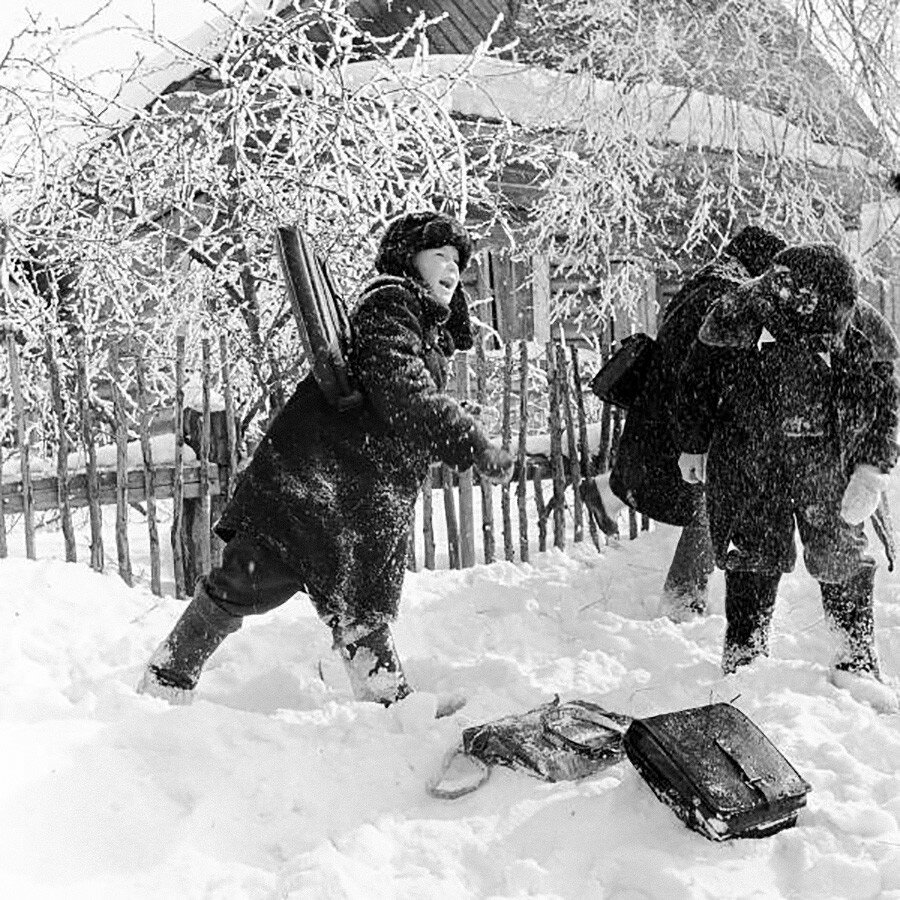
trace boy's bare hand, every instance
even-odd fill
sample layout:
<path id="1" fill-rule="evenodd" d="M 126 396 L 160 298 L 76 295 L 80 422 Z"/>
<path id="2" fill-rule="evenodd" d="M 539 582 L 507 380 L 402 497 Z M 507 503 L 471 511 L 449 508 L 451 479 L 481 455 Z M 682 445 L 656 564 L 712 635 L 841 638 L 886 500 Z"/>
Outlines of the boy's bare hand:
<path id="1" fill-rule="evenodd" d="M 475 461 L 475 468 L 485 477 L 493 483 L 502 484 L 509 482 L 513 472 L 514 460 L 512 455 L 503 448 L 491 445 L 479 454 Z"/>

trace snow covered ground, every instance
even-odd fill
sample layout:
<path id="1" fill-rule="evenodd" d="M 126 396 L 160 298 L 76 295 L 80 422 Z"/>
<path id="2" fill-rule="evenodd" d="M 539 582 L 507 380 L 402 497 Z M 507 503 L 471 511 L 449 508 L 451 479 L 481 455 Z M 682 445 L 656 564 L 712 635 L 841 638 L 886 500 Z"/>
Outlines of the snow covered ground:
<path id="1" fill-rule="evenodd" d="M 303 595 L 266 617 L 251 619 L 212 656 L 193 707 L 175 708 L 133 692 L 143 664 L 183 608 L 173 597 L 155 598 L 144 585 L 129 590 L 113 571 L 99 576 L 82 563 L 23 560 L 18 535 L 10 535 L 12 558 L 0 562 L 0 797 L 0 895 L 12 898 L 441 898 L 900 897 L 900 716 L 880 716 L 825 681 L 832 648 L 814 584 L 802 568 L 783 580 L 774 625 L 773 656 L 728 679 L 717 668 L 723 630 L 721 573 L 713 577 L 711 616 L 679 626 L 658 616 L 658 593 L 677 532 L 661 527 L 598 553 L 590 545 L 534 556 L 532 565 L 501 563 L 460 572 L 423 572 L 409 576 L 395 638 L 418 693 L 391 709 L 354 703 L 326 632 Z M 814 787 L 796 827 L 764 840 L 714 844 L 684 828 L 625 761 L 585 781 L 552 785 L 500 768 L 478 792 L 450 802 L 431 798 L 424 787 L 465 726 L 534 707 L 556 695 L 597 701 L 610 709 L 640 716 L 728 699 L 752 717 Z M 881 567 L 877 580 L 878 641 L 884 669 L 900 675 L 900 576 Z M 462 688 L 470 703 L 450 719 L 433 719 L 435 692 Z M 41 533 L 38 550 L 62 554 L 61 537 Z M 132 551 L 141 556 L 140 528 L 134 529 Z M 894 509 L 900 509 L 900 477 L 894 483 Z M 146 578 L 146 559 L 134 566 Z"/>

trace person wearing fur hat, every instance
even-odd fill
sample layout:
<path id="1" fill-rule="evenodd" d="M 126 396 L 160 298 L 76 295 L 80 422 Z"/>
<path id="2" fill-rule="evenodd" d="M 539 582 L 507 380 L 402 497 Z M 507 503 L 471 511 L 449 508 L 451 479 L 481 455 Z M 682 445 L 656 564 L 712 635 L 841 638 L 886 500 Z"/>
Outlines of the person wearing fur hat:
<path id="1" fill-rule="evenodd" d="M 308 594 L 347 670 L 354 699 L 390 704 L 410 693 L 389 629 L 398 612 L 415 502 L 431 463 L 438 460 L 463 470 L 473 465 L 490 480 L 505 481 L 512 475 L 513 457 L 488 439 L 477 420 L 446 392 L 449 356 L 474 342 L 459 274 L 469 262 L 473 245 L 464 227 L 450 216 L 428 211 L 404 215 L 388 223 L 374 263 L 378 275 L 365 287 L 351 316 L 352 342 L 347 349 L 348 369 L 364 400 L 358 408 L 339 410 L 328 403 L 312 374 L 304 379 L 266 432 L 215 529 L 226 542 L 221 564 L 199 580 L 192 600 L 174 628 L 150 658 L 138 690 L 176 702 L 189 702 L 206 661 L 227 635 L 239 628 L 245 616 L 270 611 L 300 591 Z"/>
<path id="2" fill-rule="evenodd" d="M 795 565 L 794 531 L 799 533 L 807 570 L 820 584 L 823 608 L 841 644 L 830 673 L 832 682 L 881 710 L 897 710 L 897 692 L 881 678 L 875 647 L 873 608 L 875 561 L 869 553 L 863 523 L 876 509 L 888 475 L 898 458 L 897 430 L 900 419 L 900 388 L 896 372 L 900 347 L 889 325 L 875 309 L 858 299 L 857 277 L 849 260 L 837 247 L 821 243 L 791 247 L 777 254 L 767 272 L 718 300 L 710 310 L 681 372 L 676 420 L 682 454 L 678 463 L 687 482 L 705 482 L 716 563 L 725 571 L 727 624 L 722 659 L 726 675 L 768 653 L 768 635 L 780 577 Z"/>
<path id="3" fill-rule="evenodd" d="M 646 382 L 627 415 L 611 472 L 583 482 L 583 497 L 600 529 L 609 534 L 617 533 L 616 516 L 625 504 L 657 521 L 683 527 L 662 588 L 662 609 L 671 620 L 681 622 L 705 613 L 708 596 L 708 577 L 714 567 L 703 486 L 684 483 L 678 467 L 679 449 L 672 429 L 678 373 L 708 311 L 716 299 L 750 278 L 760 276 L 786 244 L 778 235 L 758 225 L 748 225 L 736 233 L 722 249 L 721 255 L 688 278 L 667 305 L 660 320 Z"/>

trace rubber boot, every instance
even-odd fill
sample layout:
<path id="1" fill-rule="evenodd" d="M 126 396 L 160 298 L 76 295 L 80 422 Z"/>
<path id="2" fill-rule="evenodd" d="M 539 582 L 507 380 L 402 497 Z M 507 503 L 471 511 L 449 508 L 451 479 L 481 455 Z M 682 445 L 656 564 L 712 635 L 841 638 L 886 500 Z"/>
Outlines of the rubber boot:
<path id="1" fill-rule="evenodd" d="M 727 625 L 722 658 L 722 669 L 724 674 L 730 674 L 759 657 L 769 655 L 769 630 L 774 610 L 780 576 L 740 571 L 725 571 L 725 606 Z"/>
<path id="2" fill-rule="evenodd" d="M 839 638 L 839 649 L 829 674 L 829 679 L 835 686 L 848 690 L 856 700 L 867 703 L 880 712 L 897 712 L 900 705 L 896 690 L 882 681 L 875 648 L 873 596 L 875 567 L 865 567 L 846 582 L 838 584 L 820 583 L 823 605 L 829 625 Z"/>
<path id="3" fill-rule="evenodd" d="M 208 594 L 201 579 L 197 585 L 194 596 L 171 632 L 155 651 L 148 662 L 137 691 L 166 700 L 171 703 L 181 705 L 190 703 L 204 664 L 226 636 L 241 627 L 242 617 L 229 614 L 220 608 Z"/>
<path id="4" fill-rule="evenodd" d="M 335 646 L 343 662 L 350 681 L 353 696 L 357 701 L 382 703 L 386 707 L 412 693 L 407 682 L 397 653 L 389 626 L 385 623 L 372 630 L 361 628 L 345 629 L 336 634 Z"/>

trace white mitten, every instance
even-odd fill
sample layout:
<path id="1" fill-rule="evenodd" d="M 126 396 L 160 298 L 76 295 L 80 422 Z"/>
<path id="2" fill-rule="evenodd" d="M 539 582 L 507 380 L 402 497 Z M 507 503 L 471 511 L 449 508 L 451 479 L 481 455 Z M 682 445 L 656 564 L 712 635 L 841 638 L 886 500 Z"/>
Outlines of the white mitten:
<path id="1" fill-rule="evenodd" d="M 879 471 L 876 467 L 866 464 L 861 464 L 856 467 L 844 492 L 841 505 L 840 515 L 848 524 L 857 525 L 863 522 L 874 513 L 878 505 L 881 493 L 885 489 L 887 482 L 887 476 Z"/>
<path id="2" fill-rule="evenodd" d="M 703 453 L 702 454 L 682 453 L 679 458 L 678 463 L 683 480 L 692 484 L 704 483 L 706 479 L 706 464 L 707 454 Z"/>

